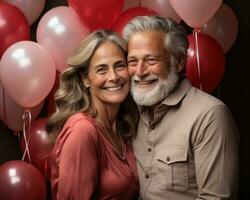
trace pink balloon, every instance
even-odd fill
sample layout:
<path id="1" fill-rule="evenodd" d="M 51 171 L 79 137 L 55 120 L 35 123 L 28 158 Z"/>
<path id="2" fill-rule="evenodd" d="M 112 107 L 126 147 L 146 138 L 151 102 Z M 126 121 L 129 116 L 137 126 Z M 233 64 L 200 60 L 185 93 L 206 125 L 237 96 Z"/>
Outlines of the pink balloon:
<path id="1" fill-rule="evenodd" d="M 200 27 L 206 23 L 215 13 L 219 8 L 222 3 L 222 0 L 170 0 L 170 2 L 173 7 L 179 16 L 191 27 Z"/>
<path id="2" fill-rule="evenodd" d="M 123 12 L 124 11 L 134 7 L 140 6 L 140 0 L 125 0 L 125 4 L 123 8 Z"/>
<path id="3" fill-rule="evenodd" d="M 23 128 L 23 118 L 24 108 L 23 108 L 11 99 L 7 93 L 1 85 L 0 83 L 0 117 L 1 119 L 8 128 L 14 131 L 21 131 Z M 32 120 L 33 120 L 37 117 L 41 110 L 44 104 L 44 101 L 43 101 L 36 106 L 30 109 Z"/>
<path id="4" fill-rule="evenodd" d="M 225 4 L 222 4 L 222 5 L 216 13 L 202 28 L 202 32 L 211 36 L 217 40 L 223 49 L 224 52 L 227 52 L 231 47 L 235 41 L 237 37 L 238 29 L 238 23 L 237 18 L 234 12 L 230 7 Z"/>
<path id="5" fill-rule="evenodd" d="M 141 4 L 142 6 L 150 8 L 154 10 L 160 15 L 163 17 L 167 18 L 168 17 L 173 19 L 177 22 L 179 23 L 181 20 L 181 19 L 177 13 L 175 11 L 169 1 L 170 0 L 157 0 L 151 1 L 153 0 L 141 0 Z"/>
<path id="6" fill-rule="evenodd" d="M 29 164 L 25 162 L 14 160 L 15 161 L 10 161 L 3 163 L 0 167 L 0 199 L 3 200 L 46 200 L 46 185 L 44 180 L 42 176 L 36 168 Z"/>
<path id="7" fill-rule="evenodd" d="M 26 135 L 28 142 L 28 146 L 30 154 L 31 160 L 31 164 L 33 164 L 41 173 L 48 181 L 50 178 L 50 156 L 53 146 L 51 143 L 50 139 L 46 130 L 45 127 L 46 124 L 48 119 L 46 118 L 41 118 L 34 120 L 31 124 L 31 126 L 30 131 L 27 131 Z M 21 149 L 24 154 L 25 148 L 25 141 L 23 136 L 22 134 L 21 143 Z M 27 153 L 25 159 L 28 160 Z"/>
<path id="8" fill-rule="evenodd" d="M 26 17 L 30 25 L 38 18 L 42 11 L 45 5 L 45 0 L 2 0 L 6 2 L 14 5 L 20 9 Z"/>
<path id="9" fill-rule="evenodd" d="M 55 79 L 56 71 L 54 62 L 47 50 L 40 45 L 34 42 L 30 41 L 22 41 L 16 43 L 7 49 L 3 55 L 0 64 L 0 78 L 5 89 L 12 99 L 24 108 L 28 108 L 33 107 L 40 103 L 47 95 L 50 91 L 53 86 Z"/>
<path id="10" fill-rule="evenodd" d="M 74 10 L 68 7 L 64 6 L 59 6 L 48 11 L 41 19 L 38 25 L 37 30 L 37 39 L 38 43 L 45 47 L 49 51 L 55 62 L 56 68 L 60 71 L 62 71 L 68 67 L 67 62 L 66 64 L 67 59 L 73 52 L 75 50 L 82 40 L 89 32 L 81 22 Z"/>

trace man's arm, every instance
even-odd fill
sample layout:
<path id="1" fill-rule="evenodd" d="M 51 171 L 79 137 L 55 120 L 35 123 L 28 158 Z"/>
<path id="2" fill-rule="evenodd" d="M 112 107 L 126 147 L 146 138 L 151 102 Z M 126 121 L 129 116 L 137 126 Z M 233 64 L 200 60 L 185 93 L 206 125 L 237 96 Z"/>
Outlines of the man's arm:
<path id="1" fill-rule="evenodd" d="M 195 164 L 196 176 L 199 194 L 196 200 L 232 200 L 237 199 L 238 181 L 238 132 L 236 126 L 229 110 L 223 105 L 217 105 L 206 112 L 203 119 L 202 118 L 200 129 L 196 136 L 193 146 Z"/>

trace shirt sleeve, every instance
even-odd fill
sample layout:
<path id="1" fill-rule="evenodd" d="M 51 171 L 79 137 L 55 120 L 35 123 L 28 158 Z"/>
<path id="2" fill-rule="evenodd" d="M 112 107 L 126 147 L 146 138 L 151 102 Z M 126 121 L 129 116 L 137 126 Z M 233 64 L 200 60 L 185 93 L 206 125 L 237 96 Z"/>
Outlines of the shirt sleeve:
<path id="1" fill-rule="evenodd" d="M 194 143 L 194 152 L 196 175 L 199 193 L 197 200 L 229 200 L 237 199 L 238 177 L 238 132 L 235 124 L 230 112 L 225 105 L 216 105 L 206 113 L 201 121 L 200 131 L 199 131 Z"/>
<path id="2" fill-rule="evenodd" d="M 57 200 L 89 200 L 93 194 L 97 181 L 98 159 L 98 149 L 97 151 L 98 143 L 97 136 L 95 127 L 88 120 L 82 120 L 77 122 L 65 130 L 68 133 L 63 133 L 67 136 L 62 146 L 60 151 L 58 187 Z"/>

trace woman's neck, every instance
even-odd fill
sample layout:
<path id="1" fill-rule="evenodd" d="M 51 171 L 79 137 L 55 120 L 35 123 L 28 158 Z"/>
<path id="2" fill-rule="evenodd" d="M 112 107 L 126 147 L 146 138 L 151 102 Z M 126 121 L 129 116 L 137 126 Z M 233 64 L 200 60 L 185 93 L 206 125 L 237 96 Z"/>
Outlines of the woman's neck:
<path id="1" fill-rule="evenodd" d="M 101 102 L 97 101 L 93 101 L 95 107 L 97 112 L 96 119 L 102 125 L 104 129 L 105 134 L 107 134 L 107 137 L 110 141 L 116 150 L 117 150 L 121 157 L 124 157 L 124 151 L 123 146 L 119 132 L 119 130 L 117 130 L 117 117 L 120 105 L 121 104 L 108 104 Z"/>
<path id="2" fill-rule="evenodd" d="M 120 104 L 109 104 L 96 100 L 94 101 L 93 101 L 95 108 L 97 112 L 97 116 L 96 117 L 100 122 L 105 123 L 105 125 L 112 129 L 112 131 L 117 132 L 115 131 L 116 125 L 117 117 L 120 106 Z"/>

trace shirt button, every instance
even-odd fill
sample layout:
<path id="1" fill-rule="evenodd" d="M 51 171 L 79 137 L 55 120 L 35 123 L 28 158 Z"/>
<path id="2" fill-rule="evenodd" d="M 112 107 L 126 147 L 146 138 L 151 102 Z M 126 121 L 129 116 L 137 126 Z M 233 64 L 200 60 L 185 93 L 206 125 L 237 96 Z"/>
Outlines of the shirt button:
<path id="1" fill-rule="evenodd" d="M 170 161 L 170 157 L 169 156 L 165 159 L 168 161 Z"/>
<path id="2" fill-rule="evenodd" d="M 149 174 L 146 174 L 145 177 L 147 180 L 149 178 Z"/>
<path id="3" fill-rule="evenodd" d="M 153 151 L 152 150 L 151 146 L 150 148 L 149 146 L 147 150 L 149 151 L 147 152 L 149 152 Z"/>
<path id="4" fill-rule="evenodd" d="M 155 129 L 155 126 L 154 125 L 150 125 L 150 129 L 153 130 Z"/>

